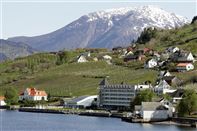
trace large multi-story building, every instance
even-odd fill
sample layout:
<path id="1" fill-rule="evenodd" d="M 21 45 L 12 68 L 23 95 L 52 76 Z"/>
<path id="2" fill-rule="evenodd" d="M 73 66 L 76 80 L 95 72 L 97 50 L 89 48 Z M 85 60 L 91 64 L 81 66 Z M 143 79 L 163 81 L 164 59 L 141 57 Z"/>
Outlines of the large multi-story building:
<path id="1" fill-rule="evenodd" d="M 107 80 L 106 78 L 102 80 L 99 85 L 100 86 L 99 91 L 99 100 L 98 98 L 99 105 L 101 108 L 114 109 L 130 109 L 132 103 L 138 91 L 142 89 L 147 89 L 151 87 L 151 85 L 129 85 L 122 83 L 123 84 L 114 85 L 110 85 Z"/>

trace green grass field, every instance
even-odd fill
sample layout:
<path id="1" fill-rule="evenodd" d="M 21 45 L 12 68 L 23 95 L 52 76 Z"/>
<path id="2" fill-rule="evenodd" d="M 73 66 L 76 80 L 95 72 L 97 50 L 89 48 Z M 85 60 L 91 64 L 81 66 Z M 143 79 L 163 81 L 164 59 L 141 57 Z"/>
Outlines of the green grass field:
<path id="1" fill-rule="evenodd" d="M 80 63 L 65 64 L 60 66 L 54 67 L 48 70 L 42 72 L 34 73 L 30 78 L 26 79 L 24 79 L 1 86 L 0 91 L 2 95 L 3 93 L 7 87 L 13 87 L 20 91 L 26 88 L 31 86 L 40 89 L 44 89 L 49 93 L 52 95 L 59 96 L 75 96 L 86 95 L 97 94 L 97 91 L 99 83 L 102 79 L 102 77 L 109 76 L 109 82 L 113 84 L 118 84 L 122 82 L 123 81 L 130 84 L 135 84 L 143 82 L 146 80 L 149 80 L 154 81 L 156 78 L 156 71 L 140 69 L 141 70 L 134 70 L 124 67 L 109 65 L 104 62 L 87 62 L 89 63 L 84 63 L 78 64 Z"/>

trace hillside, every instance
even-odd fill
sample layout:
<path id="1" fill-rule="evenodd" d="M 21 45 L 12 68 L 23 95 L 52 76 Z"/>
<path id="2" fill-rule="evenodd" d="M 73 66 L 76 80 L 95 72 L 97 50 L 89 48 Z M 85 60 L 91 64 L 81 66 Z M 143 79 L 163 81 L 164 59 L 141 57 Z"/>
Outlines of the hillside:
<path id="1" fill-rule="evenodd" d="M 6 40 L 0 39 L 0 61 L 6 60 L 9 59 L 13 60 L 14 59 L 18 57 L 22 57 L 30 55 L 37 52 L 37 51 L 26 44 L 21 42 L 14 42 Z"/>
<path id="2" fill-rule="evenodd" d="M 91 13 L 83 16 L 62 28 L 50 33 L 38 36 L 32 37 L 19 37 L 9 38 L 8 40 L 16 42 L 23 42 L 36 49 L 44 51 L 58 51 L 64 49 L 89 48 L 89 47 L 94 48 L 112 48 L 118 46 L 127 46 L 134 40 L 136 40 L 144 28 L 151 27 L 155 27 L 163 29 L 170 29 L 180 27 L 189 22 L 189 20 L 183 17 L 170 12 L 164 10 L 155 6 L 141 6 L 139 7 L 130 7 L 114 9 L 105 10 Z"/>
<path id="3" fill-rule="evenodd" d="M 143 46 L 149 47 L 156 50 L 160 50 L 160 51 L 165 49 L 168 47 L 172 46 L 176 46 L 182 49 L 190 51 L 195 54 L 197 53 L 197 22 L 194 22 L 196 23 L 186 25 L 180 28 L 168 30 L 155 30 L 151 31 L 152 33 L 152 35 L 150 35 L 151 33 L 145 33 L 146 35 L 139 37 L 138 40 L 139 41 L 143 44 L 140 45 Z M 150 38 L 148 37 L 146 36 L 150 36 Z M 149 39 L 145 39 L 145 37 L 147 38 Z"/>
<path id="4" fill-rule="evenodd" d="M 1 83 L 0 94 L 1 94 L 9 87 L 15 87 L 19 92 L 23 89 L 31 86 L 35 87 L 39 89 L 44 89 L 52 95 L 59 96 L 74 96 L 81 95 L 96 94 L 97 92 L 98 85 L 102 78 L 106 76 L 110 76 L 109 79 L 110 83 L 113 83 L 117 84 L 123 81 L 127 83 L 139 83 L 143 82 L 147 80 L 154 81 L 156 76 L 156 71 L 151 71 L 142 69 L 136 70 L 124 67 L 112 65 L 108 65 L 106 62 L 102 61 L 97 62 L 77 63 L 66 63 L 59 66 L 56 65 L 55 62 L 57 59 L 56 55 L 46 54 L 39 54 L 31 56 L 25 58 L 0 64 L 0 85 Z M 34 73 L 32 73 L 32 64 L 31 66 L 32 61 L 36 61 L 36 65 L 34 69 Z"/>

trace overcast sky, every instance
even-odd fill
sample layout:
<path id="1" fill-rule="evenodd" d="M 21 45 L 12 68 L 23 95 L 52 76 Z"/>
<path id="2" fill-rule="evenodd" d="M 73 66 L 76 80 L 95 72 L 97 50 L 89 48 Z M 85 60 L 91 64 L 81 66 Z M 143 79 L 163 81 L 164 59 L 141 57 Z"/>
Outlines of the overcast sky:
<path id="1" fill-rule="evenodd" d="M 100 1 L 96 0 L 82 0 L 66 2 L 64 0 L 60 0 L 55 2 L 55 0 L 37 0 L 38 2 L 35 0 L 3 0 L 1 4 L 1 33 L 0 37 L 5 39 L 9 37 L 20 36 L 32 36 L 39 35 L 52 32 L 64 26 L 77 19 L 81 16 L 88 13 L 100 10 L 113 8 L 126 7 L 140 6 L 145 5 L 156 5 L 161 8 L 167 11 L 172 12 L 186 17 L 191 20 L 195 14 L 196 16 L 197 8 L 196 0 L 163 0 L 151 2 L 151 0 L 134 0 L 136 1 L 129 0 L 125 1 L 113 0 L 105 0 L 105 2 Z"/>

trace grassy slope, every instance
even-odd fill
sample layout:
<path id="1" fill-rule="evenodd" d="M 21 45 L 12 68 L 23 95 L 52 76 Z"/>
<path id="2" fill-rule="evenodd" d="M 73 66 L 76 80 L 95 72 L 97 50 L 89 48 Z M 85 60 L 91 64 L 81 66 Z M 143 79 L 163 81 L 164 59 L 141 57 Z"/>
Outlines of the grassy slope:
<path id="1" fill-rule="evenodd" d="M 170 46 L 177 46 L 181 48 L 182 49 L 190 51 L 193 53 L 197 53 L 197 39 L 189 41 L 186 41 L 192 38 L 197 38 L 197 21 L 196 23 L 188 25 L 186 25 L 181 28 L 176 29 L 168 30 L 157 31 L 156 36 L 149 41 L 146 45 L 152 47 L 154 49 L 159 50 L 161 51 Z"/>
<path id="2" fill-rule="evenodd" d="M 34 74 L 31 79 L 27 79 L 18 81 L 16 82 L 1 86 L 1 90 L 0 88 L 1 94 L 8 86 L 13 86 L 19 90 L 17 91 L 19 91 L 27 87 L 32 86 L 37 88 L 44 89 L 52 95 L 61 96 L 67 96 L 71 95 L 74 96 L 92 94 L 96 94 L 97 92 L 98 85 L 100 81 L 102 76 L 110 76 L 109 80 L 111 84 L 112 83 L 119 83 L 123 81 L 127 82 L 128 83 L 135 83 L 144 82 L 145 80 L 149 80 L 154 81 L 154 80 L 156 76 L 156 72 L 142 69 L 138 70 L 133 70 L 123 67 L 115 66 L 106 64 L 105 62 L 89 62 L 87 63 L 83 63 L 79 64 L 75 63 L 71 64 L 65 64 L 60 66 L 54 67 L 46 71 Z"/>
<path id="3" fill-rule="evenodd" d="M 7 87 L 15 87 L 19 91 L 30 86 L 33 86 L 40 89 L 44 89 L 52 95 L 65 96 L 74 96 L 92 94 L 96 94 L 99 82 L 105 76 L 109 76 L 110 83 L 119 83 L 123 81 L 127 83 L 140 83 L 149 80 L 154 81 L 156 78 L 156 71 L 140 69 L 136 70 L 133 68 L 129 68 L 118 66 L 108 65 L 104 62 L 91 62 L 80 64 L 75 63 L 69 64 L 64 64 L 60 66 L 56 66 L 57 56 L 49 54 L 38 54 L 17 60 L 2 63 L 0 65 L 0 94 L 2 95 Z M 178 46 L 183 49 L 191 51 L 195 54 L 197 53 L 197 40 L 193 40 L 185 43 L 185 41 L 192 38 L 197 37 L 197 23 L 192 25 L 187 25 L 179 29 L 163 31 L 158 31 L 156 37 L 144 45 L 139 45 L 145 47 L 143 46 L 151 47 L 154 49 L 162 51 L 166 48 L 170 46 Z M 177 76 L 184 80 L 193 75 L 197 75 L 197 71 L 191 71 L 193 72 L 179 73 L 173 73 Z M 30 62 L 36 64 L 33 75 L 31 71 L 31 66 Z M 79 54 L 74 52 L 70 54 L 73 59 L 75 57 Z"/>

